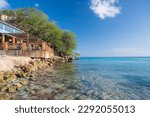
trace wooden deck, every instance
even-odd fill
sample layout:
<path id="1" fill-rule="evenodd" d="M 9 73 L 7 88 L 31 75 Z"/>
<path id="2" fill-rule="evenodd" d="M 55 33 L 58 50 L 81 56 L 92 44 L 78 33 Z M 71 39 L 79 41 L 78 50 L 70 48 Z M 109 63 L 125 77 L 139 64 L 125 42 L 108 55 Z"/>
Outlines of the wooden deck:
<path id="1" fill-rule="evenodd" d="M 1 34 L 0 49 L 0 55 L 5 55 L 22 56 L 26 56 L 34 58 L 52 58 L 50 57 L 54 56 L 54 52 L 52 48 L 50 47 L 49 47 L 48 43 L 47 43 L 44 41 L 38 38 L 33 37 L 35 36 L 30 36 L 26 34 Z"/>

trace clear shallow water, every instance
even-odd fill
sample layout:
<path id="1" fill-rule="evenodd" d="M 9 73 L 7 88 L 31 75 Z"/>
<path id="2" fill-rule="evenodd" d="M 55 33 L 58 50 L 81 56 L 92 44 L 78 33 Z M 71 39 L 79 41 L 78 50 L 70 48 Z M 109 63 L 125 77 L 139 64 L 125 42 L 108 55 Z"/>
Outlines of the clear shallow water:
<path id="1" fill-rule="evenodd" d="M 55 68 L 55 69 L 57 73 L 57 78 L 64 79 L 68 79 L 74 90 L 77 90 L 79 94 L 84 98 L 82 99 L 136 99 L 150 99 L 150 58 L 94 58 L 83 57 L 85 58 L 81 58 L 73 63 L 64 64 Z"/>

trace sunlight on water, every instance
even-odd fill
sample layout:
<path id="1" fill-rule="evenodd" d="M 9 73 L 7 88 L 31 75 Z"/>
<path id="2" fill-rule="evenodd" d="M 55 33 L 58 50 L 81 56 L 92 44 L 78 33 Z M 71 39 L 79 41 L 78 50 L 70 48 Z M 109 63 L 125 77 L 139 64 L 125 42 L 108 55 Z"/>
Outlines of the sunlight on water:
<path id="1" fill-rule="evenodd" d="M 69 88 L 73 88 L 78 93 L 72 95 L 78 97 L 75 95 L 78 95 L 79 99 L 150 99 L 150 58 L 81 58 L 81 59 L 74 62 L 75 63 L 70 63 L 59 66 L 55 68 L 55 69 L 57 73 L 57 78 L 63 79 L 67 79 L 70 83 L 72 85 L 65 90 L 69 90 Z"/>

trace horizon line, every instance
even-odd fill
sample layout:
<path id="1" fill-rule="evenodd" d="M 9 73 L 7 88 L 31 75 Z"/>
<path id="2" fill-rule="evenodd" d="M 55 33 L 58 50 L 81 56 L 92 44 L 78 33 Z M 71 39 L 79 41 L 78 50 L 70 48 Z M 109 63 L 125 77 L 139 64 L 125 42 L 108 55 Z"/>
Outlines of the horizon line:
<path id="1" fill-rule="evenodd" d="M 79 56 L 82 57 L 96 57 L 94 58 L 98 57 L 96 58 L 100 57 L 98 58 L 102 57 L 101 58 L 105 57 L 110 58 L 110 57 L 113 58 L 114 57 L 115 58 L 119 57 L 122 58 L 126 58 L 130 57 L 131 58 L 137 57 L 141 58 L 139 57 L 143 58 L 141 57 L 149 58 L 150 56 Z"/>

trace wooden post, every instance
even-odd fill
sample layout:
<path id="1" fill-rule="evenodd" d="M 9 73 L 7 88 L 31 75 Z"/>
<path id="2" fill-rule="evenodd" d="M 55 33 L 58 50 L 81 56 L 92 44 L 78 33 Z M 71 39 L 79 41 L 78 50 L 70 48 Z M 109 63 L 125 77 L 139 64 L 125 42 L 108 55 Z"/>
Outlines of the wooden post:
<path id="1" fill-rule="evenodd" d="M 4 43 L 3 44 L 3 50 L 7 51 L 8 49 L 8 42 Z"/>
<path id="2" fill-rule="evenodd" d="M 15 44 L 15 37 L 12 37 L 12 43 Z"/>
<path id="3" fill-rule="evenodd" d="M 31 50 L 32 50 L 32 46 L 30 42 L 28 45 L 28 49 Z"/>
<path id="4" fill-rule="evenodd" d="M 23 43 L 23 39 L 20 39 L 20 43 Z"/>
<path id="5" fill-rule="evenodd" d="M 16 45 L 14 44 L 16 43 L 15 39 L 16 41 L 15 37 L 12 37 L 12 44 L 14 49 L 16 49 Z"/>
<path id="6" fill-rule="evenodd" d="M 42 50 L 45 50 L 46 48 L 46 43 L 44 42 L 42 42 Z"/>
<path id="7" fill-rule="evenodd" d="M 5 34 L 2 34 L 2 43 L 5 43 Z"/>

